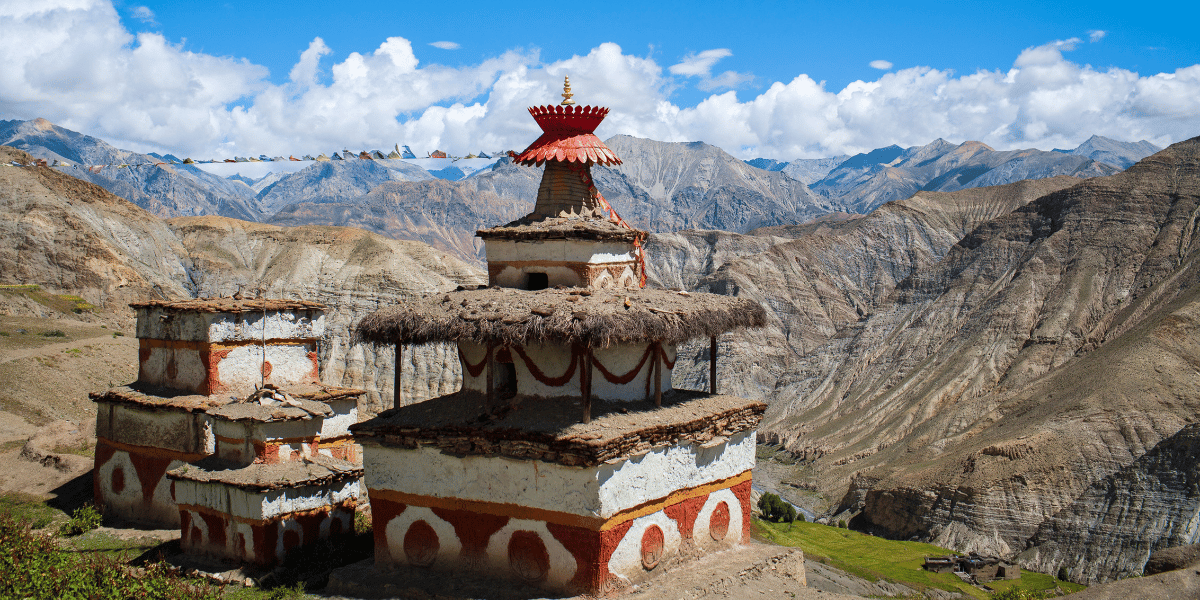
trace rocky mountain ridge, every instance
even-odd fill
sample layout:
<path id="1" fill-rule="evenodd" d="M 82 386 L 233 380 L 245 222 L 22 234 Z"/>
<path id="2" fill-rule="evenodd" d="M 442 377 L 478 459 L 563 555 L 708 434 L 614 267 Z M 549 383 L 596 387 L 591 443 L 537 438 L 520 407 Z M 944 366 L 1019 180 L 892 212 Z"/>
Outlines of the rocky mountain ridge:
<path id="1" fill-rule="evenodd" d="M 0 144 L 23 150 L 38 158 L 69 163 L 58 166 L 58 170 L 73 177 L 94 183 L 162 218 L 186 215 L 216 214 L 246 220 L 259 220 L 263 217 L 254 200 L 254 193 L 249 187 L 211 174 L 193 165 L 167 164 L 157 157 L 118 149 L 99 139 L 66 129 L 39 118 L 28 121 L 0 121 Z M 104 165 L 89 169 L 87 165 Z"/>
<path id="2" fill-rule="evenodd" d="M 765 441 L 781 445 L 808 462 L 814 486 L 832 493 L 849 486 L 841 508 L 860 513 L 855 525 L 899 538 L 918 537 L 960 549 L 1014 555 L 1024 550 L 1043 523 L 1074 503 L 1097 481 L 1125 468 L 1200 415 L 1200 394 L 1194 384 L 1200 359 L 1200 329 L 1194 316 L 1196 279 L 1200 274 L 1194 220 L 1200 201 L 1200 138 L 1177 144 L 1114 176 L 1091 179 L 1046 196 L 971 229 L 938 261 L 912 270 L 859 321 L 836 327 L 828 342 L 809 349 L 776 379 L 773 401 L 760 431 Z M 1100 581 L 1120 573 L 1105 567 L 1078 576 Z M 1057 559 L 1029 559 L 1039 570 L 1055 572 Z M 764 276 L 727 277 L 740 284 L 739 294 Z M 836 282 L 825 298 L 844 294 Z M 1109 564 L 1134 564 L 1137 558 L 1127 557 Z M 743 385 L 751 390 L 761 385 L 761 377 Z M 1119 510 L 1136 510 L 1126 501 Z"/>
<path id="3" fill-rule="evenodd" d="M 811 185 L 813 191 L 835 200 L 848 212 L 866 213 L 887 202 L 907 198 L 919 191 L 949 191 L 997 185 L 1016 181 L 1066 175 L 1084 178 L 1113 174 L 1121 170 L 1083 156 L 1030 149 L 1026 150 L 996 151 L 981 142 L 970 141 L 956 145 L 939 139 L 927 145 L 905 149 L 893 146 L 854 156 L 841 163 L 824 177 Z"/>

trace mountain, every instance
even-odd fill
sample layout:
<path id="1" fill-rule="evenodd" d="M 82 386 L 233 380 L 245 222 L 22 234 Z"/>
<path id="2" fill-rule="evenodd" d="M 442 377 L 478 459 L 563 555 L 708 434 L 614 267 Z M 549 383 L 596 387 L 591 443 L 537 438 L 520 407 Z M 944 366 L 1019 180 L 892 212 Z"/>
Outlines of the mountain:
<path id="1" fill-rule="evenodd" d="M 1078 147 L 1070 151 L 1054 150 L 1058 152 L 1063 152 L 1074 155 L 1085 156 L 1093 160 L 1111 165 L 1123 170 L 1140 160 L 1161 150 L 1162 149 L 1144 140 L 1137 142 L 1123 142 L 1100 136 L 1094 135 Z"/>
<path id="2" fill-rule="evenodd" d="M 429 171 L 429 174 L 440 179 L 455 181 L 460 180 L 469 174 L 456 166 L 450 166 L 441 169 Z"/>
<path id="3" fill-rule="evenodd" d="M 778 445 L 790 430 L 794 405 L 812 391 L 797 384 L 822 385 L 820 371 L 837 365 L 845 358 L 838 353 L 847 333 L 886 306 L 893 290 L 916 271 L 934 266 L 969 232 L 989 220 L 1006 214 L 1043 195 L 1079 183 L 1075 178 L 1059 177 L 955 192 L 922 192 L 911 198 L 884 205 L 869 215 L 829 215 L 804 225 L 766 228 L 742 235 L 721 232 L 691 231 L 652 235 L 647 242 L 648 277 L 655 285 L 751 297 L 763 303 L 768 312 L 768 326 L 724 339 L 718 373 L 728 392 L 772 403 L 765 425 L 773 419 L 781 423 L 761 429 L 764 439 Z M 694 360 L 687 354 L 676 367 L 676 377 L 702 377 L 707 371 L 707 354 L 699 353 Z M 806 459 L 819 452 L 794 444 L 789 450 Z M 844 482 L 829 482 L 828 493 L 841 495 Z"/>
<path id="4" fill-rule="evenodd" d="M 1082 156 L 1037 150 L 996 151 L 981 142 L 967 142 L 957 145 L 939 139 L 925 146 L 903 149 L 895 145 L 854 156 L 842 162 L 824 177 L 810 186 L 813 191 L 826 196 L 851 212 L 867 213 L 886 202 L 907 198 L 919 191 L 950 191 L 1065 175 L 1085 178 L 1116 173 L 1119 169 Z"/>
<path id="5" fill-rule="evenodd" d="M 531 211 L 542 170 L 515 165 L 510 158 L 504 158 L 487 171 L 459 181 L 448 181 L 431 177 L 417 182 L 387 182 L 373 188 L 369 193 L 342 201 L 324 203 L 304 202 L 287 205 L 272 217 L 271 223 L 287 226 L 326 224 L 355 227 L 397 239 L 419 240 L 468 262 L 483 265 L 483 244 L 474 234 L 479 229 L 509 222 Z"/>
<path id="6" fill-rule="evenodd" d="M 1083 496 L 1093 484 L 1127 467 L 1196 418 L 1200 410 L 1200 389 L 1194 385 L 1200 354 L 1200 254 L 1192 216 L 1200 210 L 1200 142 L 1199 138 L 1173 145 L 1116 175 L 1095 178 L 1041 197 L 1007 214 L 986 220 L 960 238 L 939 261 L 915 268 L 858 321 L 838 327 L 828 342 L 806 350 L 778 380 L 760 435 L 807 461 L 812 485 L 829 493 L 850 487 L 841 502 L 841 510 L 857 514 L 855 526 L 898 538 L 916 537 L 960 549 L 1014 555 L 1024 550 L 1045 521 Z M 1115 510 L 1138 511 L 1138 498 L 1123 498 Z M 885 245 L 910 248 L 913 238 L 886 237 Z M 1101 580 L 1117 573 L 1106 567 L 1089 576 Z M 1113 550 L 1132 553 L 1122 561 L 1135 562 L 1137 548 Z M 846 297 L 837 286 L 822 297 Z M 1043 559 L 1037 568 L 1061 566 Z"/>
<path id="7" fill-rule="evenodd" d="M 192 165 L 155 164 L 164 162 L 162 158 L 118 149 L 97 138 L 81 134 L 55 125 L 43 118 L 27 121 L 0 121 L 0 144 L 22 149 L 35 157 L 72 163 L 56 167 L 68 175 L 94 183 L 164 218 L 176 216 L 214 214 L 249 220 L 259 220 L 261 216 L 249 188 L 206 172 Z M 90 165 L 104 165 L 89 170 Z"/>
<path id="8" fill-rule="evenodd" d="M 152 214 L 99 187 L 46 167 L 24 168 L 0 166 L 0 282 L 5 285 L 38 285 L 50 293 L 78 295 L 104 310 L 126 310 L 129 302 L 153 298 L 176 298 L 190 295 L 194 288 L 189 275 L 183 247 L 170 229 Z M 0 145 L 0 165 L 10 161 L 29 162 L 33 157 L 22 151 Z"/>
<path id="9" fill-rule="evenodd" d="M 1147 558 L 1157 550 L 1200 543 L 1200 524 L 1195 517 L 1200 511 L 1200 423 L 1193 422 L 1156 445 L 1128 466 L 1094 483 L 1068 506 L 1042 523 L 1021 557 L 1023 564 L 1045 568 L 1066 565 L 1072 580 L 1091 582 L 1141 575 Z"/>
<path id="10" fill-rule="evenodd" d="M 767 158 L 756 158 L 743 161 L 756 168 L 768 171 L 781 171 L 790 163 Z"/>
<path id="11" fill-rule="evenodd" d="M 289 205 L 298 203 L 327 204 L 343 202 L 362 196 L 384 183 L 396 181 L 424 181 L 434 179 L 426 170 L 401 160 L 355 160 L 315 162 L 302 170 L 283 176 L 260 191 L 257 198 L 264 214 L 269 217 Z"/>
<path id="12" fill-rule="evenodd" d="M 825 177 L 833 170 L 850 158 L 847 154 L 838 156 L 816 159 L 799 159 L 792 161 L 781 169 L 782 173 L 791 178 L 810 186 Z"/>
<path id="13" fill-rule="evenodd" d="M 710 229 L 743 232 L 760 227 L 802 222 L 835 210 L 838 206 L 826 198 L 811 192 L 806 186 L 780 173 L 755 168 L 714 146 L 702 142 L 670 143 L 619 135 L 604 141 L 623 162 L 618 166 L 593 168 L 596 185 L 624 219 L 633 225 L 655 233 L 685 229 Z"/>

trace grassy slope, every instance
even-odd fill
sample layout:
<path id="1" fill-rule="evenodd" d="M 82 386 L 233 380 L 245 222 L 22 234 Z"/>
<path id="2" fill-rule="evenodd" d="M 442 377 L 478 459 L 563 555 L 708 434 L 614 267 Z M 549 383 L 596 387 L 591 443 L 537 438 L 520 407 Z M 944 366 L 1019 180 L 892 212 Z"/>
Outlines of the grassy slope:
<path id="1" fill-rule="evenodd" d="M 932 573 L 922 569 L 923 559 L 927 556 L 954 554 L 951 550 L 924 543 L 889 540 L 850 530 L 812 523 L 777 524 L 755 519 L 758 536 L 770 542 L 803 549 L 806 559 L 824 562 L 852 574 L 872 581 L 884 579 L 905 585 L 921 591 L 930 588 L 959 592 L 977 598 L 986 599 L 988 594 L 979 589 L 963 583 L 956 575 Z M 1022 570 L 1021 580 L 997 582 L 988 585 L 999 591 L 1020 587 L 1037 590 L 1053 590 L 1056 586 L 1069 593 L 1086 587 L 1056 580 L 1051 576 Z"/>

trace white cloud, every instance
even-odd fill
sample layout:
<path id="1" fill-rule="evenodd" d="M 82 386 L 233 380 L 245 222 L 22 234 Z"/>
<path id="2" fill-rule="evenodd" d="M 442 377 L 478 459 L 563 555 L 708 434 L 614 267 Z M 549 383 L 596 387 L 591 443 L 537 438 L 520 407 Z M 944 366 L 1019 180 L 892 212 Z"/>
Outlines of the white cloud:
<path id="1" fill-rule="evenodd" d="M 759 156 L 789 159 L 860 152 L 891 144 L 918 145 L 939 138 L 982 141 L 1000 149 L 1073 147 L 1094 133 L 1124 140 L 1146 139 L 1161 145 L 1200 134 L 1200 64 L 1148 76 L 1117 68 L 1099 70 L 1064 57 L 1080 40 L 1058 41 L 1022 50 L 1009 69 L 961 74 L 930 67 L 911 67 L 831 90 L 803 73 L 742 99 L 733 90 L 751 76 L 730 71 L 712 75 L 717 62 L 732 54 L 726 49 L 705 50 L 666 68 L 651 58 L 628 55 L 616 44 L 604 43 L 584 54 L 544 63 L 536 52 L 511 52 L 458 68 L 420 64 L 409 40 L 393 36 L 372 50 L 353 52 L 339 62 L 322 65 L 332 51 L 317 37 L 302 51 L 285 84 L 270 84 L 266 69 L 247 61 L 191 52 L 157 34 L 132 34 L 123 27 L 112 4 L 102 0 L 47 0 L 0 5 L 0 62 L 0 119 L 30 119 L 39 116 L 132 150 L 166 150 L 182 156 L 287 155 L 410 145 L 420 153 L 437 147 L 455 153 L 523 148 L 540 133 L 525 107 L 559 101 L 563 76 L 570 75 L 577 103 L 609 106 L 613 110 L 598 132 L 602 137 L 622 133 L 668 141 L 707 141 L 743 158 Z M 680 78 L 695 77 L 701 89 L 718 90 L 694 106 L 676 104 L 671 95 Z"/>
<path id="2" fill-rule="evenodd" d="M 143 6 L 137 6 L 132 9 L 131 14 L 137 19 L 151 25 L 156 24 L 154 12 L 149 7 Z"/>
<path id="3" fill-rule="evenodd" d="M 455 50 L 461 47 L 458 43 L 450 41 L 437 41 L 429 44 L 431 46 L 445 50 Z"/>
<path id="4" fill-rule="evenodd" d="M 714 64 L 723 58 L 732 56 L 732 52 L 728 49 L 721 48 L 702 51 L 698 54 L 691 54 L 687 56 L 680 62 L 670 67 L 669 71 L 674 75 L 708 77 Z"/>
<path id="5" fill-rule="evenodd" d="M 1097 42 L 1101 40 L 1107 35 L 1107 31 L 1101 30 L 1092 30 L 1088 32 L 1089 36 L 1089 41 L 1093 43 Z"/>
<path id="6" fill-rule="evenodd" d="M 893 63 L 885 60 L 874 60 L 869 63 L 869 66 L 875 69 L 884 70 L 889 70 L 893 68 Z"/>
<path id="7" fill-rule="evenodd" d="M 682 77 L 700 77 L 700 82 L 695 86 L 707 92 L 722 89 L 735 89 L 746 83 L 754 81 L 754 76 L 748 73 L 739 73 L 735 71 L 726 71 L 715 77 L 712 76 L 712 68 L 720 59 L 734 55 L 728 48 L 716 48 L 696 54 L 689 54 L 668 69 L 672 75 L 678 75 Z"/>

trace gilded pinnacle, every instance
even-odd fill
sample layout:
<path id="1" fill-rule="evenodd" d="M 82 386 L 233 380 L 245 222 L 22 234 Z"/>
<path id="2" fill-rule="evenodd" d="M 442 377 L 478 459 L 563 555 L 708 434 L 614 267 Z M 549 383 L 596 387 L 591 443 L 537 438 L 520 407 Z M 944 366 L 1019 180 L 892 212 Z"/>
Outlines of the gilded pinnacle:
<path id="1" fill-rule="evenodd" d="M 569 80 L 569 76 L 566 76 L 564 83 L 564 92 L 562 95 L 564 99 L 560 105 L 572 105 L 576 103 L 571 99 L 573 95 L 571 89 Z"/>

